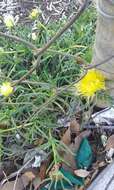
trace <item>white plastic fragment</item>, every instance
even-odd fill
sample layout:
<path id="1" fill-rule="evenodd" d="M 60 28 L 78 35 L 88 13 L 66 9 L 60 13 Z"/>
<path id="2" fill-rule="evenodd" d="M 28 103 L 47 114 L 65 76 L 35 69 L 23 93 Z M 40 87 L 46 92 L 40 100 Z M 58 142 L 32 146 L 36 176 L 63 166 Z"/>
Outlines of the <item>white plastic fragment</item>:
<path id="1" fill-rule="evenodd" d="M 106 123 L 108 125 L 112 125 L 113 122 L 114 124 L 114 107 L 110 107 L 112 108 L 107 108 L 103 110 L 92 115 L 92 118 L 96 125 L 97 124 L 101 124 Z"/>
<path id="2" fill-rule="evenodd" d="M 33 164 L 32 163 L 32 167 L 35 167 L 36 168 L 41 166 L 41 163 L 42 159 L 40 155 L 39 156 L 35 156 L 35 160 Z"/>
<path id="3" fill-rule="evenodd" d="M 29 160 L 33 159 L 32 160 L 26 167 L 27 168 L 36 167 L 40 167 L 42 161 L 43 161 L 47 158 L 48 154 L 42 150 L 38 149 L 40 148 L 35 148 L 33 149 L 32 149 L 25 154 L 25 158 L 24 159 L 23 164 L 26 164 Z"/>

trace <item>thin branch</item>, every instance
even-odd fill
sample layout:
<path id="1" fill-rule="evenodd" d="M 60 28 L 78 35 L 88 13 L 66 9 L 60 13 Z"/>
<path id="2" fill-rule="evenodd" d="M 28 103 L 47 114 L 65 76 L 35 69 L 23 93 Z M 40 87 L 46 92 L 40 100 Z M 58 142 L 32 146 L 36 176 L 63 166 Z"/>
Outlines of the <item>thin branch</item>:
<path id="1" fill-rule="evenodd" d="M 0 134 L 2 134 L 6 132 L 10 132 L 9 131 L 20 129 L 31 125 L 34 123 L 27 123 L 38 114 L 39 114 L 45 109 L 46 109 L 47 106 L 51 103 L 52 103 L 55 98 L 63 92 L 70 88 L 72 86 L 80 81 L 87 73 L 87 71 L 84 71 L 83 75 L 75 81 L 70 84 L 71 85 L 65 86 L 65 87 L 61 89 L 57 89 L 56 93 L 46 101 L 34 111 L 34 112 L 27 120 L 26 119 L 22 125 L 15 127 L 17 128 L 12 128 L 0 131 Z"/>
<path id="2" fill-rule="evenodd" d="M 85 0 L 85 2 L 83 4 L 79 9 L 79 10 L 76 15 L 75 15 L 65 24 L 63 28 L 59 30 L 51 40 L 45 44 L 43 48 L 39 49 L 40 50 L 36 49 L 36 47 L 35 46 L 28 42 L 26 42 L 26 41 L 14 36 L 15 37 L 5 34 L 6 37 L 10 37 L 9 36 L 13 39 L 17 41 L 23 42 L 26 46 L 28 43 L 29 48 L 31 45 L 31 48 L 36 50 L 37 51 L 38 51 L 37 56 L 39 56 L 43 54 L 58 38 L 70 27 L 71 27 L 73 23 L 77 20 L 84 11 L 86 8 L 89 2 L 89 0 Z M 33 67 L 23 76 L 15 83 L 12 85 L 14 86 L 18 84 L 24 80 L 26 79 L 26 77 L 30 75 L 38 66 L 40 64 L 39 59 L 40 58 L 37 58 L 36 65 Z M 0 33 L 0 34 L 4 36 L 3 33 Z"/>
<path id="3" fill-rule="evenodd" d="M 36 62 L 35 66 L 34 66 L 24 75 L 18 80 L 15 82 L 14 82 L 12 86 L 15 86 L 20 83 L 27 78 L 27 76 L 31 75 L 33 73 L 40 63 L 40 57 L 38 57 Z"/>
<path id="4" fill-rule="evenodd" d="M 28 47 L 29 47 L 34 50 L 37 51 L 38 51 L 38 48 L 34 45 L 31 43 L 27 41 L 22 38 L 12 35 L 1 32 L 0 31 L 0 36 L 2 36 L 16 41 L 24 44 Z"/>
<path id="5" fill-rule="evenodd" d="M 52 39 L 48 42 L 47 43 L 43 48 L 41 48 L 37 54 L 38 56 L 45 52 L 60 36 L 73 25 L 74 22 L 79 18 L 86 8 L 89 2 L 89 0 L 85 0 L 85 1 L 79 9 L 79 10 L 76 15 L 75 15 L 65 24 L 63 28 L 58 31 Z"/>
<path id="6" fill-rule="evenodd" d="M 104 72 L 108 74 L 112 74 L 110 75 L 114 74 L 114 72 L 107 71 L 104 69 L 99 68 L 99 70 Z M 107 69 L 107 68 L 106 67 L 106 69 Z"/>
<path id="7" fill-rule="evenodd" d="M 70 84 L 71 85 L 65 86 L 65 87 L 61 89 L 57 89 L 55 94 L 41 105 L 41 106 L 37 108 L 31 116 L 26 120 L 22 126 L 23 128 L 27 123 L 27 122 L 31 121 L 29 120 L 33 118 L 38 114 L 39 114 L 51 103 L 52 103 L 55 98 L 63 92 L 64 92 L 71 87 L 77 83 L 81 80 L 83 79 L 83 78 L 87 73 L 87 71 L 84 71 L 83 75 L 75 81 Z"/>
<path id="8" fill-rule="evenodd" d="M 112 55 L 110 56 L 104 60 L 99 63 L 91 65 L 90 65 L 84 68 L 87 70 L 94 68 L 95 68 L 106 63 L 114 58 L 114 55 Z"/>
<path id="9" fill-rule="evenodd" d="M 114 132 L 114 125 L 100 125 L 98 126 L 96 125 L 87 124 L 81 127 L 84 129 L 100 129 L 98 130 L 102 129 L 104 130 L 108 130 L 112 131 L 113 130 Z"/>

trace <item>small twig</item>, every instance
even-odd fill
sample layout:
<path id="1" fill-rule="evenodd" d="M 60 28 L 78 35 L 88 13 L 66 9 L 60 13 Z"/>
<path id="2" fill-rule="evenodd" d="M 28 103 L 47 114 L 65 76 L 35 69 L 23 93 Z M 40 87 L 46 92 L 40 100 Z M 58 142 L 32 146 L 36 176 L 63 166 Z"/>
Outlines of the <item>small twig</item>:
<path id="1" fill-rule="evenodd" d="M 87 71 L 84 71 L 83 75 L 78 79 L 70 84 L 70 85 L 63 87 L 65 88 L 57 89 L 56 93 L 45 102 L 39 107 L 38 106 L 38 110 L 37 108 L 32 115 L 21 125 L 16 127 L 17 128 L 13 127 L 15 128 L 11 128 L 4 130 L 0 131 L 0 134 L 11 131 L 25 127 L 32 125 L 34 123 L 28 123 L 30 120 L 31 119 L 38 114 L 40 114 L 42 110 L 46 108 L 49 104 L 53 102 L 53 101 L 57 96 L 58 95 L 65 91 L 71 87 L 75 84 L 79 82 L 87 73 Z"/>
<path id="2" fill-rule="evenodd" d="M 0 36 L 6 37 L 7 38 L 12 39 L 18 42 L 20 42 L 24 44 L 28 47 L 29 47 L 37 52 L 38 50 L 38 48 L 34 45 L 31 43 L 27 41 L 22 38 L 12 35 L 1 32 L 0 31 Z"/>
<path id="3" fill-rule="evenodd" d="M 84 11 L 87 6 L 89 2 L 89 0 L 85 0 L 85 2 L 83 4 L 79 9 L 78 13 L 73 16 L 64 26 L 63 28 L 59 30 L 51 40 L 48 40 L 50 41 L 46 43 L 43 48 L 39 49 L 31 43 L 26 41 L 27 40 L 22 39 L 18 37 L 6 34 L 5 34 L 2 32 L 0 32 L 0 35 L 6 37 L 16 40 L 16 41 L 24 43 L 24 44 L 33 49 L 37 51 L 37 56 L 39 56 L 43 54 L 58 38 L 70 27 L 71 27 L 73 23 L 77 20 Z M 22 77 L 15 83 L 14 82 L 13 86 L 18 84 L 24 80 L 25 80 L 27 76 L 28 76 L 38 67 L 39 63 L 39 57 L 36 62 L 36 65 L 33 67 Z"/>
<path id="4" fill-rule="evenodd" d="M 99 126 L 95 125 L 87 124 L 81 127 L 84 129 L 97 129 L 110 130 L 110 131 L 114 130 L 114 125 L 97 125 Z"/>
<path id="5" fill-rule="evenodd" d="M 114 72 L 107 71 L 107 67 L 106 70 L 104 69 L 99 68 L 99 70 L 108 74 L 112 74 L 110 75 L 114 74 Z"/>
<path id="6" fill-rule="evenodd" d="M 104 60 L 96 64 L 90 65 L 84 68 L 87 70 L 94 68 L 95 68 L 106 63 L 114 58 L 114 55 L 112 55 L 110 56 Z"/>
<path id="7" fill-rule="evenodd" d="M 16 186 L 19 174 L 23 171 L 23 170 L 33 159 L 33 157 L 27 162 L 18 170 L 16 178 L 14 185 L 13 190 L 16 190 Z"/>
<path id="8" fill-rule="evenodd" d="M 26 123 L 30 121 L 31 118 L 35 118 L 33 117 L 36 116 L 36 115 L 41 113 L 41 111 L 47 107 L 50 103 L 52 103 L 55 98 L 60 94 L 68 89 L 72 86 L 80 81 L 87 73 L 87 71 L 85 71 L 81 77 L 75 81 L 70 84 L 71 85 L 65 86 L 66 87 L 59 90 L 57 90 L 54 96 L 50 98 L 42 105 L 36 110 L 35 111 L 31 116 L 32 117 L 30 117 L 24 122 L 23 126 L 23 128 L 25 124 L 26 126 Z"/>
<path id="9" fill-rule="evenodd" d="M 37 56 L 42 55 L 42 53 L 43 53 L 57 40 L 65 31 L 69 29 L 72 25 L 81 15 L 83 13 L 89 2 L 89 0 L 85 0 L 85 1 L 81 7 L 80 6 L 79 10 L 76 15 L 75 15 L 65 24 L 63 28 L 58 31 L 52 39 L 48 42 L 47 43 L 43 48 L 41 48 L 37 54 Z"/>
<path id="10" fill-rule="evenodd" d="M 20 83 L 27 78 L 27 76 L 31 75 L 33 73 L 40 63 L 40 57 L 38 57 L 36 62 L 35 66 L 34 66 L 24 75 L 18 80 L 14 83 L 13 84 L 12 86 L 15 86 Z"/>
<path id="11" fill-rule="evenodd" d="M 3 186 L 6 182 L 7 181 L 12 178 L 16 176 L 16 178 L 14 186 L 16 186 L 17 180 L 17 179 L 19 175 L 24 169 L 33 159 L 33 157 L 28 161 L 16 172 L 15 172 L 9 176 L 1 182 L 1 186 Z M 13 187 L 13 189 L 14 189 L 14 188 Z"/>

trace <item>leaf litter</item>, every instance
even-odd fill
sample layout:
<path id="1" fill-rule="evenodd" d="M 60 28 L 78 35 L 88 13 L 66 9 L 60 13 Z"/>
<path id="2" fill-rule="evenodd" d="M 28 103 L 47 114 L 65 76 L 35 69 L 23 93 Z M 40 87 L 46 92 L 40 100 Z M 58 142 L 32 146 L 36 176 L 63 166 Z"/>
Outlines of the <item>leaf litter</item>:
<path id="1" fill-rule="evenodd" d="M 108 164 L 113 161 L 114 149 L 114 138 L 113 131 L 102 128 L 103 125 L 107 126 L 112 128 L 113 122 L 112 114 L 108 112 L 112 113 L 113 109 L 107 109 L 100 112 L 100 116 L 98 112 L 93 114 L 88 124 L 90 128 L 87 128 L 87 124 L 85 124 L 86 128 L 78 122 L 75 117 L 70 120 L 65 118 L 65 123 L 62 117 L 62 127 L 59 128 L 59 133 L 63 133 L 59 136 L 63 136 L 59 140 L 59 145 L 57 151 L 60 156 L 61 160 L 55 164 L 53 161 L 53 156 L 52 152 L 49 153 L 39 148 L 35 146 L 31 149 L 28 150 L 21 160 L 17 157 L 15 161 L 11 160 L 5 161 L 1 164 L 0 169 L 0 181 L 1 179 L 0 188 L 2 190 L 20 190 L 29 189 L 44 190 L 50 189 L 51 190 L 71 189 L 76 190 L 86 190 L 87 188 L 92 182 L 107 165 Z M 66 127 L 66 121 L 69 123 Z M 44 140 L 40 143 L 43 144 Z M 105 114 L 105 120 L 103 119 Z M 60 118 L 59 121 L 60 124 Z M 98 126 L 96 127 L 92 126 Z"/>

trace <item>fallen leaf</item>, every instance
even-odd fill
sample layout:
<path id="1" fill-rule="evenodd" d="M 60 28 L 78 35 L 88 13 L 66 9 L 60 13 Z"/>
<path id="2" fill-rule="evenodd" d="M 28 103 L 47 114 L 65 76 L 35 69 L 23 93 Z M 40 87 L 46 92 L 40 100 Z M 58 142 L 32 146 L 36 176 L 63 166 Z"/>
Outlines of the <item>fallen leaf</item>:
<path id="1" fill-rule="evenodd" d="M 69 127 L 63 136 L 61 140 L 64 144 L 68 146 L 69 144 L 70 146 L 71 140 L 70 128 Z"/>
<path id="2" fill-rule="evenodd" d="M 4 185 L 0 187 L 0 190 L 13 190 L 15 186 L 15 190 L 21 190 L 25 189 L 30 182 L 35 178 L 35 176 L 31 171 L 27 171 L 29 172 L 26 172 L 17 179 L 13 181 L 7 181 Z"/>
<path id="3" fill-rule="evenodd" d="M 73 173 L 73 172 L 76 168 L 76 164 L 74 156 L 74 154 L 78 148 L 79 146 L 79 142 L 77 139 L 77 147 L 76 149 L 76 145 L 73 144 L 69 145 L 69 148 L 72 153 L 68 152 L 70 151 L 64 152 L 64 155 L 62 156 L 64 161 L 62 164 L 62 166 L 64 169 Z"/>
<path id="4" fill-rule="evenodd" d="M 17 181 L 13 181 L 7 182 L 1 187 L 0 186 L 0 190 L 13 190 L 15 186 L 15 190 L 23 190 L 29 183 L 28 178 L 27 178 L 23 176 L 23 177 L 18 178 Z"/>
<path id="5" fill-rule="evenodd" d="M 112 135 L 108 138 L 105 150 L 107 151 L 112 148 L 114 148 L 114 135 Z"/>
<path id="6" fill-rule="evenodd" d="M 80 125 L 79 124 L 76 120 L 77 119 L 73 119 L 70 123 L 70 126 L 67 130 L 63 136 L 61 140 L 65 145 L 70 145 L 71 143 L 71 134 L 75 134 L 75 138 L 79 133 L 80 129 Z"/>
<path id="7" fill-rule="evenodd" d="M 36 176 L 35 175 L 32 171 L 28 171 L 24 173 L 23 176 L 27 177 L 29 181 L 33 181 L 31 180 L 35 179 Z"/>
<path id="8" fill-rule="evenodd" d="M 6 161 L 2 163 L 1 162 L 0 171 L 0 181 L 3 180 L 4 176 L 5 178 L 4 174 L 6 174 L 6 176 L 10 176 L 9 175 L 17 170 L 16 166 L 14 165 L 14 161 L 12 161 L 8 160 L 10 161 Z"/>
<path id="9" fill-rule="evenodd" d="M 39 187 L 41 183 L 41 180 L 38 175 L 33 181 L 32 183 L 34 187 L 34 190 L 38 190 Z"/>
<path id="10" fill-rule="evenodd" d="M 90 173 L 89 171 L 81 169 L 77 170 L 75 170 L 74 173 L 75 175 L 83 178 L 87 177 Z"/>
<path id="11" fill-rule="evenodd" d="M 79 134 L 80 130 L 81 129 L 79 123 L 75 120 L 77 119 L 73 119 L 72 121 L 71 119 L 70 125 L 70 129 L 72 133 L 74 133 Z"/>
<path id="12" fill-rule="evenodd" d="M 39 176 L 41 180 L 44 180 L 46 177 L 47 168 L 49 167 L 52 160 L 52 155 L 50 154 L 46 160 L 41 163 L 40 171 L 39 172 Z"/>
<path id="13" fill-rule="evenodd" d="M 80 146 L 80 144 L 83 138 L 84 138 L 88 137 L 91 133 L 91 132 L 87 130 L 88 131 L 84 131 L 79 134 L 81 135 L 78 135 L 75 139 L 75 143 L 70 144 L 68 147 L 69 149 L 72 153 L 68 152 L 70 151 L 64 152 L 63 156 L 63 160 L 65 160 L 65 161 L 62 165 L 63 168 L 69 171 L 74 172 L 72 171 L 77 169 L 77 167 L 75 159 L 75 155 L 78 150 Z"/>

